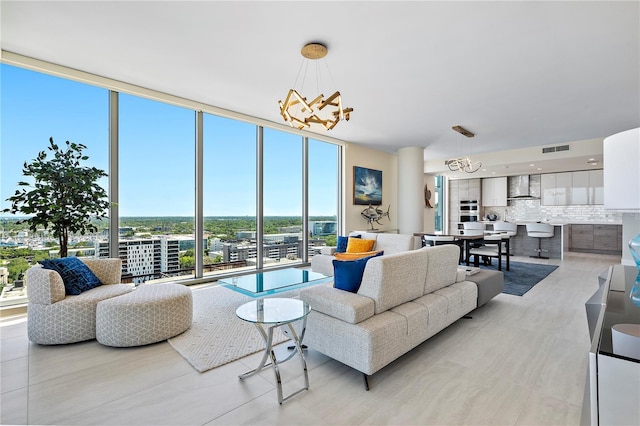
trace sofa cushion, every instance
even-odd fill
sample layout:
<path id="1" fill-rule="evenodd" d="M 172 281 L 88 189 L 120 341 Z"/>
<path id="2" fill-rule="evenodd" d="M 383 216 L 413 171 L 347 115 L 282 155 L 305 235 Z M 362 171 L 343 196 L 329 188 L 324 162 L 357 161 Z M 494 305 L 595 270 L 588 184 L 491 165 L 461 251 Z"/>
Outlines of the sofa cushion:
<path id="1" fill-rule="evenodd" d="M 386 255 L 369 260 L 366 266 L 358 293 L 374 300 L 375 304 L 375 313 L 378 314 L 401 304 L 415 299 L 423 295 L 424 284 L 427 271 L 428 253 L 420 250 L 412 250 L 406 252 Z"/>
<path id="2" fill-rule="evenodd" d="M 424 284 L 424 294 L 430 293 L 442 288 L 450 285 L 456 282 L 458 266 L 459 250 L 461 249 L 456 245 L 442 245 L 438 246 L 427 246 L 417 251 L 428 252 L 428 265 L 426 277 Z"/>
<path id="3" fill-rule="evenodd" d="M 376 240 L 375 249 L 385 251 L 386 255 L 408 251 L 415 249 L 416 236 L 405 234 L 401 234 L 381 233 Z"/>
<path id="4" fill-rule="evenodd" d="M 336 253 L 334 257 L 338 260 L 353 260 L 360 259 L 365 257 L 369 257 L 383 254 L 383 251 L 368 251 L 370 252 L 354 253 Z"/>
<path id="5" fill-rule="evenodd" d="M 347 248 L 347 245 L 349 237 L 347 236 L 338 236 L 337 239 L 337 243 L 335 251 L 337 253 L 345 253 Z"/>
<path id="6" fill-rule="evenodd" d="M 337 241 L 337 245 L 335 249 L 335 253 L 345 253 L 347 250 L 348 241 L 350 237 L 348 236 L 338 236 Z M 350 236 L 353 238 L 362 238 L 359 236 Z"/>
<path id="7" fill-rule="evenodd" d="M 366 264 L 370 258 L 381 255 L 383 253 L 377 253 L 377 254 L 354 260 L 333 260 L 334 272 L 334 286 L 335 288 L 356 293 L 359 289 Z"/>
<path id="8" fill-rule="evenodd" d="M 59 273 L 62 278 L 65 288 L 66 295 L 78 295 L 86 291 L 101 285 L 101 283 L 97 277 L 81 260 L 76 257 L 66 257 L 58 259 L 45 259 L 38 262 L 46 269 L 53 270 Z"/>
<path id="9" fill-rule="evenodd" d="M 353 293 L 344 291 L 334 288 L 328 285 L 318 285 L 300 290 L 300 299 L 308 303 L 314 312 L 319 312 L 350 324 L 357 324 L 373 316 L 374 314 L 374 302 L 369 298 Z"/>
<path id="10" fill-rule="evenodd" d="M 368 252 L 373 250 L 373 247 L 376 241 L 374 240 L 370 240 L 352 237 L 350 237 L 347 244 L 346 253 L 355 253 Z"/>

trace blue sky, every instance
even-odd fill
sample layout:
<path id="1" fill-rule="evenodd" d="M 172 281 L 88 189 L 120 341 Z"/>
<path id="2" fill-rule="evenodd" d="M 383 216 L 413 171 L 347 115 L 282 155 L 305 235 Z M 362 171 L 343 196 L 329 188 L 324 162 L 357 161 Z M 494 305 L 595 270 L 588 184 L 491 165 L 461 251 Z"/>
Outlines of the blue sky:
<path id="1" fill-rule="evenodd" d="M 0 68 L 1 100 L 0 183 L 1 209 L 10 206 L 5 200 L 15 192 L 17 182 L 22 179 L 22 164 L 36 157 L 39 151 L 46 149 L 50 136 L 61 145 L 67 140 L 87 145 L 88 165 L 108 170 L 108 90 L 2 64 Z M 120 216 L 194 216 L 194 111 L 121 93 L 119 130 L 120 140 Z M 255 216 L 255 125 L 205 114 L 204 179 L 204 216 Z M 264 215 L 300 215 L 301 195 L 300 136 L 265 128 L 264 136 L 265 144 Z M 310 140 L 310 215 L 336 215 L 336 146 Z M 107 187 L 107 179 L 101 183 Z"/>

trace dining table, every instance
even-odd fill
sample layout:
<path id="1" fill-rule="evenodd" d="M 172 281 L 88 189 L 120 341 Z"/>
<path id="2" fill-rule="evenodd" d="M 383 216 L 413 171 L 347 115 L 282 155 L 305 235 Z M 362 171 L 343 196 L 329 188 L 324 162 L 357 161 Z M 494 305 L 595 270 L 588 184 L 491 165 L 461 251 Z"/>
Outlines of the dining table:
<path id="1" fill-rule="evenodd" d="M 414 235 L 424 237 L 423 241 L 432 237 L 448 237 L 453 239 L 444 242 L 440 238 L 433 240 L 433 245 L 448 244 L 458 244 L 461 248 L 461 254 L 459 263 L 464 263 L 468 266 L 470 262 L 471 253 L 470 252 L 474 245 L 497 244 L 499 245 L 497 256 L 498 260 L 499 269 L 501 269 L 502 257 L 502 243 L 505 243 L 506 259 L 506 270 L 509 271 L 510 267 L 510 258 L 509 254 L 510 246 L 510 238 L 507 234 L 497 232 L 485 231 L 481 233 L 461 234 L 446 234 L 414 233 Z"/>

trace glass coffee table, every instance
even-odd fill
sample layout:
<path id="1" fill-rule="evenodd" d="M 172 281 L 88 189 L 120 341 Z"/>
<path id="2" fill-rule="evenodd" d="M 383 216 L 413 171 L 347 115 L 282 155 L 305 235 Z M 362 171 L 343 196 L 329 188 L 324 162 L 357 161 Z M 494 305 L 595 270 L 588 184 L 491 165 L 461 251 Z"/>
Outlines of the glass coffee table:
<path id="1" fill-rule="evenodd" d="M 236 314 L 240 319 L 254 324 L 265 343 L 265 350 L 262 359 L 257 368 L 238 376 L 241 380 L 250 377 L 259 372 L 265 367 L 272 366 L 276 378 L 278 402 L 281 404 L 286 400 L 309 388 L 308 372 L 301 344 L 306 328 L 306 319 L 311 310 L 307 303 L 298 299 L 286 298 L 267 298 L 255 300 L 244 304 L 236 309 Z M 296 354 L 298 354 L 304 374 L 305 386 L 283 398 L 281 378 L 278 365 L 291 359 Z M 273 348 L 273 330 L 284 325 L 288 326 L 289 331 L 294 341 L 295 345 L 291 354 L 281 361 L 277 361 Z M 302 329 L 300 336 L 296 333 L 292 323 L 299 320 L 303 320 Z M 268 365 L 265 363 L 270 356 L 271 361 Z"/>
<path id="2" fill-rule="evenodd" d="M 306 286 L 330 281 L 332 278 L 316 272 L 295 268 L 287 268 L 276 270 L 263 272 L 259 272 L 238 276 L 220 279 L 218 282 L 228 288 L 252 297 L 261 297 Z"/>

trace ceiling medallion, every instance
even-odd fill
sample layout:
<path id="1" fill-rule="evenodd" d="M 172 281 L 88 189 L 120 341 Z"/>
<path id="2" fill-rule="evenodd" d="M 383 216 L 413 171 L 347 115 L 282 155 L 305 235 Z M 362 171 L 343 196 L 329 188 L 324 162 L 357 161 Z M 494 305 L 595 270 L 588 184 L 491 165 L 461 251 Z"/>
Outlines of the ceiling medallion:
<path id="1" fill-rule="evenodd" d="M 343 108 L 341 97 L 339 90 L 325 99 L 323 94 L 319 95 L 312 100 L 310 102 L 295 89 L 290 89 L 284 101 L 278 101 L 281 116 L 291 127 L 295 127 L 299 129 L 309 128 L 313 125 L 318 125 L 323 127 L 327 130 L 331 130 L 342 120 L 348 121 L 353 108 Z M 318 43 L 309 43 L 302 48 L 301 53 L 306 59 L 315 60 L 325 57 L 328 51 L 325 45 Z M 316 76 L 319 76 L 319 70 L 316 70 Z"/>

